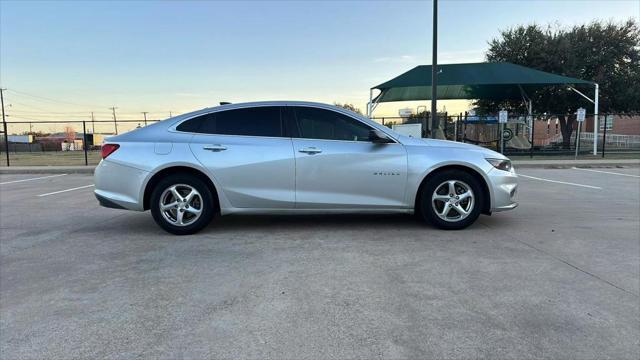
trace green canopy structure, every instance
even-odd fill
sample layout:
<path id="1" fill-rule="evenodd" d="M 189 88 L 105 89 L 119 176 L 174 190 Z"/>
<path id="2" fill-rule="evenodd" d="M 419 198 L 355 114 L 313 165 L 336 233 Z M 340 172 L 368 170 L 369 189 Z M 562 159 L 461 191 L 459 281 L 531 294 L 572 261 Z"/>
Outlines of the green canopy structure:
<path id="1" fill-rule="evenodd" d="M 521 99 L 523 91 L 527 93 L 541 87 L 553 85 L 589 85 L 593 86 L 594 82 L 554 74 L 510 63 L 468 63 L 466 64 L 450 64 L 438 65 L 437 89 L 438 99 L 487 99 L 492 100 Z M 374 87 L 382 92 L 374 99 L 375 103 L 398 101 L 425 100 L 431 100 L 431 65 L 422 65 L 414 68 L 388 81 Z"/>
<path id="2" fill-rule="evenodd" d="M 532 103 L 527 94 L 546 86 L 565 85 L 594 104 L 594 114 L 597 122 L 598 106 L 598 84 L 594 82 L 550 73 L 523 66 L 505 62 L 489 63 L 445 64 L 437 65 L 437 100 L 459 99 L 514 100 L 523 100 L 527 105 L 530 115 L 532 111 Z M 370 89 L 370 101 L 367 107 L 369 118 L 379 103 L 401 101 L 431 100 L 432 65 L 420 65 L 392 79 Z M 581 88 L 595 86 L 595 95 L 592 99 L 576 88 Z M 381 92 L 374 98 L 373 94 L 376 89 Z M 596 148 L 597 139 L 594 143 L 594 153 Z"/>

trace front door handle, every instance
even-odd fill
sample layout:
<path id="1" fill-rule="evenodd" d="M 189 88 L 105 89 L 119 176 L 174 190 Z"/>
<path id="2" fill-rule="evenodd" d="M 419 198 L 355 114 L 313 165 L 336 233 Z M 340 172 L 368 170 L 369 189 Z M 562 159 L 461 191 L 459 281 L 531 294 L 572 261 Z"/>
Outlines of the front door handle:
<path id="1" fill-rule="evenodd" d="M 224 146 L 219 144 L 214 144 L 216 145 L 207 145 L 203 146 L 203 149 L 206 150 L 216 152 L 227 150 L 227 147 Z"/>
<path id="2" fill-rule="evenodd" d="M 311 155 L 319 153 L 323 152 L 322 151 L 321 149 L 314 147 L 308 147 L 306 148 L 300 149 L 299 152 L 304 153 L 310 154 Z"/>

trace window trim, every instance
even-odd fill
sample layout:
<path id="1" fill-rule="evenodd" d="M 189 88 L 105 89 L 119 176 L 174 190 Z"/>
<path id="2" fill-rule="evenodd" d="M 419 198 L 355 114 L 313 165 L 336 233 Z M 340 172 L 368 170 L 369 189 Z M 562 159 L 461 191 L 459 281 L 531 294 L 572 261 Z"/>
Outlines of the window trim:
<path id="1" fill-rule="evenodd" d="M 283 110 L 286 106 L 284 105 L 278 105 L 267 104 L 263 105 L 251 106 L 232 108 L 234 109 L 217 109 L 214 111 L 198 114 L 179 121 L 170 126 L 167 131 L 182 134 L 202 135 L 213 136 L 222 136 L 241 137 L 258 138 L 281 139 L 286 139 L 291 138 L 287 131 L 286 122 L 284 121 Z M 263 107 L 275 107 L 279 109 L 280 124 L 281 136 L 246 135 L 234 134 L 222 134 L 199 132 L 182 131 L 177 129 L 177 127 L 188 121 L 201 117 L 222 112 L 229 111 L 242 110 L 258 108 L 262 108 Z M 201 123 L 197 130 L 199 130 L 202 125 Z"/>
<path id="2" fill-rule="evenodd" d="M 348 114 L 333 110 L 321 107 L 302 105 L 285 105 L 291 108 L 293 120 L 295 123 L 298 131 L 299 137 L 290 137 L 293 139 L 307 140 L 341 142 L 341 143 L 376 144 L 369 140 L 365 141 L 349 140 L 327 139 L 310 138 L 302 137 L 301 134 L 300 125 L 295 108 L 306 108 L 317 109 L 331 112 L 345 116 L 352 120 L 362 124 L 367 127 L 371 130 L 380 130 Z M 393 141 L 383 145 L 398 144 L 400 143 L 396 139 L 385 132 L 385 134 Z"/>
<path id="3" fill-rule="evenodd" d="M 348 113 L 340 111 L 321 104 L 307 103 L 302 104 L 289 102 L 257 104 L 235 107 L 231 109 L 220 109 L 217 107 L 207 109 L 209 111 L 193 115 L 184 119 L 179 120 L 173 123 L 166 131 L 179 134 L 203 135 L 226 136 L 238 136 L 254 138 L 283 139 L 283 138 L 322 141 L 335 141 L 343 143 L 347 142 L 354 143 L 363 143 L 376 144 L 368 141 L 339 140 L 327 139 L 317 139 L 298 137 L 293 137 L 286 122 L 284 123 L 286 136 L 274 137 L 270 137 L 247 135 L 235 135 L 213 134 L 200 133 L 180 131 L 176 130 L 176 127 L 185 122 L 194 118 L 223 111 L 241 109 L 263 107 L 272 107 L 276 106 L 281 108 L 281 117 L 284 121 L 285 114 L 282 109 L 289 108 L 295 115 L 294 107 L 298 107 L 320 109 L 334 112 L 341 114 L 372 128 L 377 129 L 385 133 L 392 141 L 383 145 L 401 144 L 394 134 L 390 134 L 383 129 L 386 128 L 382 125 L 378 127 L 371 125 Z M 297 119 L 294 119 L 297 125 Z"/>

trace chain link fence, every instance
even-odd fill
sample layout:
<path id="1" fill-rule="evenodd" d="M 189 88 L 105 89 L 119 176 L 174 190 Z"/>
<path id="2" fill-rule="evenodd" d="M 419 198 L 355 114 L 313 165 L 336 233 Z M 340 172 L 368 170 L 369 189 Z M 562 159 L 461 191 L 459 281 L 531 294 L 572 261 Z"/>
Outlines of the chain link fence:
<path id="1" fill-rule="evenodd" d="M 603 157 L 607 154 L 618 153 L 640 154 L 640 114 L 599 114 L 597 126 L 594 133 L 594 115 L 588 113 L 584 122 L 577 122 L 575 115 L 536 114 L 530 115 L 510 115 L 507 123 L 501 128 L 497 115 L 480 116 L 463 113 L 453 115 L 440 113 L 434 123 L 428 116 L 394 117 L 378 117 L 373 119 L 402 133 L 406 124 L 422 124 L 422 137 L 449 140 L 473 144 L 490 148 L 508 155 L 527 155 L 531 157 L 541 155 L 593 155 L 594 136 L 598 138 L 596 152 Z M 505 140 L 502 148 L 501 140 Z"/>
<path id="2" fill-rule="evenodd" d="M 513 156 L 521 155 L 533 157 L 543 155 L 592 156 L 594 137 L 598 137 L 597 148 L 598 156 L 617 154 L 629 154 L 640 157 L 640 114 L 601 114 L 594 134 L 594 116 L 588 114 L 584 123 L 575 122 L 575 117 L 545 114 L 523 115 L 511 115 L 502 130 L 496 116 L 480 116 L 461 113 L 456 115 L 440 114 L 432 126 L 430 117 L 379 117 L 374 120 L 402 132 L 402 124 L 422 124 L 422 132 L 413 136 L 431 137 L 479 145 Z M 0 140 L 1 164 L 14 166 L 47 165 L 96 165 L 100 160 L 100 149 L 103 142 L 111 136 L 132 130 L 159 121 L 160 120 L 141 120 L 51 121 L 7 122 L 8 140 L 4 133 Z M 501 149 L 501 138 L 505 140 Z"/>
<path id="3" fill-rule="evenodd" d="M 0 140 L 1 164 L 9 166 L 38 166 L 61 165 L 96 165 L 100 160 L 100 149 L 105 140 L 112 136 L 154 123 L 160 120 L 120 120 L 116 121 L 100 120 L 92 121 L 7 121 L 6 124 L 8 137 L 3 133 Z"/>

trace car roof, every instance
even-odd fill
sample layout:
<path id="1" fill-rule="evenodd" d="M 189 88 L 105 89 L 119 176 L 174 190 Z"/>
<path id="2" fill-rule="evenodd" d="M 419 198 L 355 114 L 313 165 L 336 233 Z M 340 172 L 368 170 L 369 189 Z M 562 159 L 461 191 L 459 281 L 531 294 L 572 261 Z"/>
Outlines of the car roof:
<path id="1" fill-rule="evenodd" d="M 300 106 L 320 108 L 341 112 L 353 117 L 358 117 L 360 120 L 371 121 L 363 115 L 343 108 L 335 105 L 306 101 L 287 101 L 279 100 L 277 101 L 261 101 L 237 103 L 231 103 L 217 106 L 209 107 L 176 116 L 170 119 L 179 121 L 213 112 L 236 109 L 265 106 Z"/>

